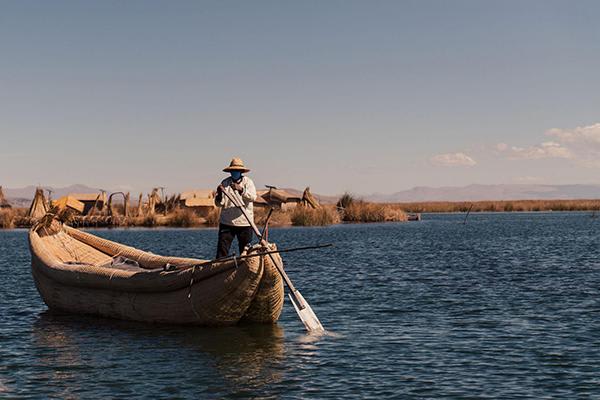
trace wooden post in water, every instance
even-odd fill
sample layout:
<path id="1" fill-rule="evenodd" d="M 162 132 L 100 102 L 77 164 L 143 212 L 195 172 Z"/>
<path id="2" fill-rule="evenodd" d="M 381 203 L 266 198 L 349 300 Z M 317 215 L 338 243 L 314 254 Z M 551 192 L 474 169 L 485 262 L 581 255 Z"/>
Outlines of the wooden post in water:
<path id="1" fill-rule="evenodd" d="M 464 220 L 463 223 L 464 224 L 466 224 L 467 220 L 468 217 L 474 205 L 472 202 L 468 210 Z"/>

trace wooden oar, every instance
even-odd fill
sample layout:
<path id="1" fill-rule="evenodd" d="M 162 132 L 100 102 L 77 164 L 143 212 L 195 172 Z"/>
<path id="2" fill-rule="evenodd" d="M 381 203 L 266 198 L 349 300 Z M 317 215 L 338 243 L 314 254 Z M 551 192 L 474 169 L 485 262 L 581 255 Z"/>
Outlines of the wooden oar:
<path id="1" fill-rule="evenodd" d="M 289 297 L 298 315 L 308 332 L 322 332 L 324 329 L 318 318 L 308 303 L 301 294 L 295 287 L 283 268 L 283 267 L 273 255 L 274 254 L 268 254 L 290 291 Z M 227 193 L 227 188 L 223 187 L 222 192 L 242 213 L 250 225 L 261 242 L 266 245 L 268 243 L 263 237 L 260 231 L 252 219 L 248 216 L 243 207 L 243 206 L 234 199 L 235 195 L 231 195 Z"/>

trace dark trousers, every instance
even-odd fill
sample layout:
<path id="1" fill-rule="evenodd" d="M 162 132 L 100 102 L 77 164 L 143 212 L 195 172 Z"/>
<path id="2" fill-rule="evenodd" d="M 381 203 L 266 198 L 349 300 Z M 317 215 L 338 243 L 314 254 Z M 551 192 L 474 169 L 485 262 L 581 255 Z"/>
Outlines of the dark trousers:
<path id="1" fill-rule="evenodd" d="M 239 254 L 241 254 L 246 245 L 250 243 L 253 237 L 253 229 L 249 226 L 232 226 L 221 224 L 219 226 L 217 252 L 217 258 L 225 257 L 229 255 L 229 251 L 234 238 L 238 238 Z"/>

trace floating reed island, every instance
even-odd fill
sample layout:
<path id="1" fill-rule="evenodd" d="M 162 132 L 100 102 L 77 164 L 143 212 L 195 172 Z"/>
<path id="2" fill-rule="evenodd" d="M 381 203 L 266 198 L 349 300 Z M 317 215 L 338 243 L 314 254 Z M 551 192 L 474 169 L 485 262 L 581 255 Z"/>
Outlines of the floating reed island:
<path id="1" fill-rule="evenodd" d="M 48 199 L 41 187 L 37 189 L 30 207 L 17 209 L 11 207 L 4 197 L 0 186 L 0 228 L 31 227 L 45 215 L 52 206 L 67 207 L 73 212 L 69 224 L 74 227 L 188 227 L 217 226 L 219 219 L 219 209 L 214 203 L 215 192 L 211 190 L 194 190 L 166 196 L 162 188 L 155 188 L 145 196 L 140 193 L 135 203 L 131 201 L 130 193 L 118 192 L 108 194 L 105 190 L 97 193 L 73 193 L 55 200 Z M 266 189 L 257 191 L 258 196 L 255 202 L 255 221 L 262 225 L 270 214 L 270 226 L 323 226 L 347 222 L 377 222 L 419 220 L 420 216 L 407 214 L 397 205 L 382 204 L 365 202 L 345 193 L 335 204 L 326 204 L 313 195 L 308 187 L 302 192 L 295 193 L 270 186 Z"/>

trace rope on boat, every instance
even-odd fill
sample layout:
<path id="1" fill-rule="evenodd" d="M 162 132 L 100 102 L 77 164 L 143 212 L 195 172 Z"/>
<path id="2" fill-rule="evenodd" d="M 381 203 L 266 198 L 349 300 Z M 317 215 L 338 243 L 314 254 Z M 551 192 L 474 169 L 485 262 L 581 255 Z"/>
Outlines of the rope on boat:
<path id="1" fill-rule="evenodd" d="M 190 301 L 190 305 L 193 312 L 197 319 L 200 320 L 201 318 L 194 306 L 194 304 L 192 298 L 192 288 L 194 281 L 194 276 L 196 268 L 194 265 L 191 269 L 191 276 L 189 289 L 188 298 Z"/>
<path id="2" fill-rule="evenodd" d="M 191 269 L 191 276 L 189 288 L 188 297 L 191 301 L 192 288 L 194 281 L 194 276 L 196 267 L 194 264 Z"/>

